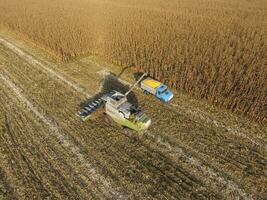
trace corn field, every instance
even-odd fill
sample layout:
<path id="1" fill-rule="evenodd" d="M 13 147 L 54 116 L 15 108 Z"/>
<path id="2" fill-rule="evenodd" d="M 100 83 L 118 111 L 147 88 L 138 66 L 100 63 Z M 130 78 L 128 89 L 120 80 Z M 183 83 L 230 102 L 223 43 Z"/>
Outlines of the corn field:
<path id="1" fill-rule="evenodd" d="M 15 33 L 22 38 L 33 42 L 57 57 L 66 61 L 83 56 L 94 55 L 121 66 L 132 67 L 140 71 L 148 72 L 151 76 L 164 82 L 177 91 L 185 91 L 197 98 L 205 99 L 214 104 L 248 116 L 259 121 L 266 121 L 267 109 L 267 77 L 265 36 L 266 22 L 266 2 L 262 0 L 243 1 L 239 0 L 171 0 L 167 1 L 161 0 L 79 0 L 75 1 L 69 0 L 0 0 L 0 29 Z"/>

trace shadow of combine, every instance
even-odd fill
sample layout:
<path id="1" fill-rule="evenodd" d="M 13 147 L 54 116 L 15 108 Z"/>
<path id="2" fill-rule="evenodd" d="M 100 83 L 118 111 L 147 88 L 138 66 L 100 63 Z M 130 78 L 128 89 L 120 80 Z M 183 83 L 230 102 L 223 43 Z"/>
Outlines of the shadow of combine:
<path id="1" fill-rule="evenodd" d="M 81 103 L 80 106 L 81 108 L 85 106 L 89 103 L 100 98 L 103 95 L 115 90 L 123 94 L 124 94 L 130 89 L 130 85 L 126 85 L 121 82 L 116 74 L 110 72 L 108 75 L 107 75 L 100 81 L 101 89 L 99 92 L 92 97 Z M 138 106 L 138 100 L 136 96 L 133 92 L 130 92 L 130 94 L 128 94 L 127 99 L 129 102 L 137 106 Z"/>
<path id="2" fill-rule="evenodd" d="M 144 73 L 140 72 L 137 72 L 133 74 L 135 81 L 138 81 Z M 143 80 L 147 77 L 145 77 L 141 80 Z"/>

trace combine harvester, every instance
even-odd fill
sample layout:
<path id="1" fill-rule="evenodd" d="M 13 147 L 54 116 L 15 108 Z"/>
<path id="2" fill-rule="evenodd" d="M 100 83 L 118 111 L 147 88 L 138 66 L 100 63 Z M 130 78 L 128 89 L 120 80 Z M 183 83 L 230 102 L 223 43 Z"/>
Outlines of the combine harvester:
<path id="1" fill-rule="evenodd" d="M 103 109 L 104 116 L 105 116 L 104 120 L 110 124 L 114 122 L 125 128 L 132 129 L 130 130 L 140 131 L 148 129 L 151 124 L 151 120 L 139 107 L 134 105 L 127 101 L 127 96 L 133 89 L 147 74 L 143 74 L 141 78 L 135 83 L 131 87 L 127 93 L 123 94 L 116 91 L 108 92 L 110 93 L 105 94 L 98 99 L 87 104 L 78 114 L 83 120 L 88 119 L 92 114 L 98 110 Z"/>

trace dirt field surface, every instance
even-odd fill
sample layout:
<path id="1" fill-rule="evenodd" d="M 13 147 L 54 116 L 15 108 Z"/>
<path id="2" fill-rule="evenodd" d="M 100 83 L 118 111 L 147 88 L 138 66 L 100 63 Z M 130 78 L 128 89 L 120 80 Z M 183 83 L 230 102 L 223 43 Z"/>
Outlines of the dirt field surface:
<path id="1" fill-rule="evenodd" d="M 110 65 L 94 57 L 81 58 L 70 63 L 58 63 L 33 45 L 19 41 L 1 32 L 0 37 L 0 154 L 0 199 L 265 199 L 267 195 L 267 129 L 266 125 L 257 124 L 204 103 L 193 99 L 182 93 L 175 94 L 175 99 L 169 104 L 164 104 L 151 96 L 143 94 L 141 90 L 137 88 L 130 96 L 130 100 L 140 105 L 152 119 L 152 126 L 147 132 L 127 134 L 118 127 L 106 125 L 100 118 L 90 120 L 83 122 L 76 114 L 82 103 L 104 91 L 115 89 L 126 92 L 129 84 L 133 83 L 136 77 L 134 72 L 128 69 L 124 70 L 116 66 Z"/>

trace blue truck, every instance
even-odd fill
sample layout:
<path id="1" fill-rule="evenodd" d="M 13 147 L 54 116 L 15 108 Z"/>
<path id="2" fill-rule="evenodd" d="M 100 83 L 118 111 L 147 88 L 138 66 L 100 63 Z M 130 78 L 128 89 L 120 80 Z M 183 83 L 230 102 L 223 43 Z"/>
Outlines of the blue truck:
<path id="1" fill-rule="evenodd" d="M 141 89 L 142 89 L 147 93 L 149 93 L 153 95 L 160 100 L 164 102 L 168 102 L 172 99 L 174 95 L 173 94 L 168 88 L 167 86 L 162 83 L 151 78 L 147 78 L 141 82 Z"/>

